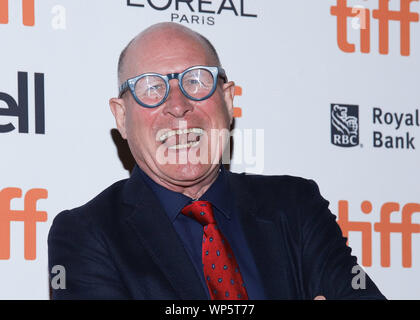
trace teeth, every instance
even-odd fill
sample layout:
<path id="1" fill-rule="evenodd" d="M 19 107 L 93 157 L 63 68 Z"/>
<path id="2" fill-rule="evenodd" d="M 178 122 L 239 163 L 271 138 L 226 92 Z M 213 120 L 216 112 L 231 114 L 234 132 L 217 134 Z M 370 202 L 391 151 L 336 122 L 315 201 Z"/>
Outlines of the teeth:
<path id="1" fill-rule="evenodd" d="M 176 150 L 177 149 L 184 149 L 186 148 L 195 146 L 199 144 L 199 141 L 193 141 L 195 142 L 190 142 L 185 144 L 181 144 L 177 145 L 169 146 L 168 149 Z"/>
<path id="2" fill-rule="evenodd" d="M 204 134 L 204 130 L 200 128 L 188 128 L 190 129 L 185 129 L 171 130 L 166 132 L 162 135 L 159 137 L 159 141 L 162 142 L 169 138 L 170 137 L 175 135 L 178 134 L 178 135 L 183 134 L 194 133 L 200 135 Z"/>

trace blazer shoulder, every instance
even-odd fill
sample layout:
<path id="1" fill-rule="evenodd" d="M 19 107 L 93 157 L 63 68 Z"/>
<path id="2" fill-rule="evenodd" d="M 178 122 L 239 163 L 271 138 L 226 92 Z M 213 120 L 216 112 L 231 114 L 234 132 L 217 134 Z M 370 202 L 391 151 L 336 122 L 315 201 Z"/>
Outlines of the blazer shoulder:
<path id="1" fill-rule="evenodd" d="M 116 207 L 119 201 L 125 180 L 113 184 L 83 206 L 61 212 L 55 217 L 48 234 L 48 257 L 49 269 L 56 265 L 64 266 L 68 283 L 65 290 L 52 290 L 52 298 L 57 299 L 126 299 L 130 296 L 123 284 L 112 253 L 112 245 L 121 234 L 121 228 L 116 225 L 118 221 L 117 217 L 119 212 Z"/>
<path id="2" fill-rule="evenodd" d="M 123 188 L 128 179 L 124 179 L 114 183 L 101 192 L 85 204 L 78 207 L 60 212 L 53 220 L 53 225 L 65 223 L 75 223 L 77 221 L 85 225 L 93 222 L 96 224 L 101 224 L 104 220 L 105 217 L 112 215 L 113 212 L 118 212 L 117 207 L 121 202 Z"/>
<path id="3" fill-rule="evenodd" d="M 264 175 L 241 173 L 242 174 L 230 173 L 232 178 L 235 182 L 235 186 L 245 186 L 249 192 L 257 199 L 263 199 L 272 200 L 278 204 L 283 202 L 289 204 L 296 203 L 300 203 L 303 201 L 307 201 L 320 196 L 319 187 L 315 181 L 301 177 L 286 175 Z"/>

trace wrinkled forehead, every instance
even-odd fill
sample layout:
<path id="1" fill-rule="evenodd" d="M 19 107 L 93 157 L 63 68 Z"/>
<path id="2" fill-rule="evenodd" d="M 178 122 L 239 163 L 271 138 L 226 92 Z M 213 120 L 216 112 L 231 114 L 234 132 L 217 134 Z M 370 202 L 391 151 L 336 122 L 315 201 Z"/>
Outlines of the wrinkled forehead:
<path id="1" fill-rule="evenodd" d="M 176 30 L 170 29 L 161 29 L 142 33 L 135 38 L 127 49 L 127 51 L 122 69 L 122 80 L 133 77 L 141 73 L 150 72 L 167 73 L 180 72 L 189 67 L 196 65 L 219 65 L 217 60 L 204 40 L 197 34 L 191 31 Z"/>

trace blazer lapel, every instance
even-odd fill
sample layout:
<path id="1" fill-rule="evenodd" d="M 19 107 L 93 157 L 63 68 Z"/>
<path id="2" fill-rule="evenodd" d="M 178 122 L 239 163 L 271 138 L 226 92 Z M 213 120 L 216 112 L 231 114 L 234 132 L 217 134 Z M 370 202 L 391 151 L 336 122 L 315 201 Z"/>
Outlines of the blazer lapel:
<path id="1" fill-rule="evenodd" d="M 146 186 L 141 177 L 137 167 L 133 171 L 133 173 L 125 187 L 123 198 L 124 203 L 134 207 L 130 214 L 126 216 L 126 220 L 134 229 L 136 234 L 142 245 L 148 252 L 150 256 L 166 277 L 176 292 L 180 299 L 207 299 L 207 296 L 195 269 L 188 255 L 185 250 L 181 241 L 172 224 L 152 191 Z"/>
<path id="2" fill-rule="evenodd" d="M 249 246 L 254 257 L 257 268 L 259 270 L 260 276 L 267 299 L 287 299 L 296 298 L 296 291 L 294 286 L 287 253 L 285 246 L 284 238 L 281 234 L 281 229 L 273 220 L 264 218 L 260 213 L 262 209 L 259 206 L 254 194 L 248 185 L 246 175 L 229 174 L 229 178 L 237 209 L 248 246 Z"/>

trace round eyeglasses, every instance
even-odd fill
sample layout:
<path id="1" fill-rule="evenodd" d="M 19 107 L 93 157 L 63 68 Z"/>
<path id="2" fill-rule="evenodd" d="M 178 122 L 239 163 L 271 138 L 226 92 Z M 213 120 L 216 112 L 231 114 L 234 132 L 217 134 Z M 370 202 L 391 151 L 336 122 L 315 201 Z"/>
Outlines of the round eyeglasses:
<path id="1" fill-rule="evenodd" d="M 146 73 L 129 79 L 122 84 L 119 89 L 119 98 L 129 89 L 137 103 L 146 108 L 154 108 L 164 103 L 169 94 L 170 88 L 169 80 L 177 79 L 179 87 L 182 93 L 188 98 L 195 101 L 201 101 L 209 98 L 215 92 L 217 85 L 217 81 L 219 77 L 226 83 L 227 79 L 224 69 L 216 66 L 194 66 L 185 70 L 181 73 L 175 73 L 164 75 L 156 73 Z"/>

